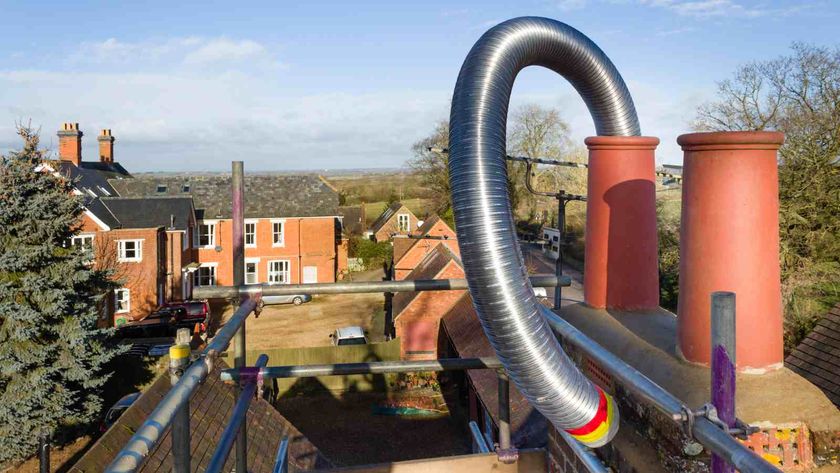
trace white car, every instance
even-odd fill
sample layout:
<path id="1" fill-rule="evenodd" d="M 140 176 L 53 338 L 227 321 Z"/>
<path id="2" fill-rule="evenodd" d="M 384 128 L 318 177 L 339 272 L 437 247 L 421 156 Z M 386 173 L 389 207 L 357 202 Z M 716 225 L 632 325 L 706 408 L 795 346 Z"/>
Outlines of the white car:
<path id="1" fill-rule="evenodd" d="M 546 288 L 542 287 L 534 287 L 533 290 L 534 294 L 537 298 L 541 298 L 544 299 L 548 297 L 547 294 Z"/>
<path id="2" fill-rule="evenodd" d="M 362 345 L 367 344 L 367 341 L 365 332 L 360 326 L 350 326 L 336 329 L 334 333 L 330 334 L 330 338 L 332 338 L 333 345 L 337 346 L 354 345 Z"/>

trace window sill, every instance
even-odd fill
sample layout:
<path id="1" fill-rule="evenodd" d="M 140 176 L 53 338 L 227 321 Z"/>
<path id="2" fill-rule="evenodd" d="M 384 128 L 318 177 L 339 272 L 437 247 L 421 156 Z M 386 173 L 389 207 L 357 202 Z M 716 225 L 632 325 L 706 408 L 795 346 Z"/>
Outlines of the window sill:
<path id="1" fill-rule="evenodd" d="M 131 263 L 142 262 L 142 258 L 123 259 L 119 259 L 118 257 L 118 262 L 121 263 Z"/>

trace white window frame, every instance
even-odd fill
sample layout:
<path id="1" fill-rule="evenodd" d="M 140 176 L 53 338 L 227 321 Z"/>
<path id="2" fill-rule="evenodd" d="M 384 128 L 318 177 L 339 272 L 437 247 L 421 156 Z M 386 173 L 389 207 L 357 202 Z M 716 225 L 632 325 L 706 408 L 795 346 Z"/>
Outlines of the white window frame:
<path id="1" fill-rule="evenodd" d="M 89 239 L 90 244 L 89 246 L 92 250 L 95 237 L 95 234 L 91 233 L 81 233 L 71 237 L 70 242 L 71 247 L 77 247 L 77 241 L 83 243 L 78 247 L 84 248 L 84 242 Z"/>
<path id="2" fill-rule="evenodd" d="M 138 262 L 142 261 L 143 245 L 143 239 L 127 239 L 123 240 L 117 240 L 117 256 L 119 262 Z M 127 253 L 125 245 L 127 243 L 134 243 L 135 245 L 134 251 L 135 255 L 131 257 L 126 256 Z"/>
<path id="3" fill-rule="evenodd" d="M 197 248 L 215 248 L 217 240 L 218 228 L 218 220 L 203 220 L 198 222 L 194 232 L 194 246 Z M 208 236 L 208 244 L 204 245 L 201 245 L 201 226 L 207 226 L 210 230 Z"/>
<path id="4" fill-rule="evenodd" d="M 120 288 L 114 290 L 114 303 L 115 313 L 126 313 L 130 312 L 130 307 L 131 301 L 130 290 L 127 288 Z"/>
<path id="5" fill-rule="evenodd" d="M 405 213 L 397 214 L 397 225 L 398 231 L 407 232 L 411 230 L 410 218 L 410 214 Z M 402 222 L 404 218 L 405 222 Z"/>
<path id="6" fill-rule="evenodd" d="M 217 282 L 218 273 L 217 271 L 218 267 L 218 263 L 202 263 L 199 267 L 194 274 L 194 287 L 207 287 L 216 286 Z M 212 284 L 201 284 L 201 269 L 212 269 Z"/>
<path id="7" fill-rule="evenodd" d="M 244 283 L 247 285 L 259 284 L 259 266 L 260 258 L 245 258 L 245 267 L 243 271 L 244 279 Z M 250 274 L 247 269 L 249 264 L 254 264 L 254 271 Z M 249 283 L 249 275 L 253 275 L 253 280 Z"/>
<path id="8" fill-rule="evenodd" d="M 267 282 L 270 284 L 291 284 L 291 267 L 290 260 L 269 260 L 267 266 Z M 278 271 L 273 268 L 276 262 L 281 266 L 285 265 L 285 270 L 281 269 Z M 278 276 L 284 276 L 282 281 L 278 281 Z"/>
<path id="9" fill-rule="evenodd" d="M 257 245 L 257 235 L 258 219 L 246 219 L 244 222 L 244 243 L 246 248 L 255 248 Z M 253 227 L 253 232 L 249 233 L 248 228 L 251 224 Z M 250 235 L 253 242 L 249 243 L 249 235 Z"/>
<path id="10" fill-rule="evenodd" d="M 285 219 L 271 219 L 271 227 L 272 243 L 272 247 L 281 247 L 285 246 Z M 280 224 L 279 241 L 277 241 L 276 225 Z"/>

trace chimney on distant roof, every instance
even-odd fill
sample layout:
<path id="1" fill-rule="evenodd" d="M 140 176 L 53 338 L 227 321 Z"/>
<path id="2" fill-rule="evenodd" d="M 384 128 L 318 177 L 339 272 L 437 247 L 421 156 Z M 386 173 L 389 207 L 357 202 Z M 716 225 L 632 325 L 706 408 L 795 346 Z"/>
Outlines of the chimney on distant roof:
<path id="1" fill-rule="evenodd" d="M 78 123 L 68 123 L 63 123 L 62 128 L 58 131 L 59 143 L 59 159 L 65 161 L 71 162 L 78 167 L 82 160 L 82 156 L 81 141 L 83 134 L 79 129 Z"/>
<path id="2" fill-rule="evenodd" d="M 115 138 L 112 136 L 111 129 L 102 129 L 101 133 L 98 137 L 99 147 L 100 162 L 105 163 L 113 163 L 114 158 L 113 153 L 114 142 Z"/>

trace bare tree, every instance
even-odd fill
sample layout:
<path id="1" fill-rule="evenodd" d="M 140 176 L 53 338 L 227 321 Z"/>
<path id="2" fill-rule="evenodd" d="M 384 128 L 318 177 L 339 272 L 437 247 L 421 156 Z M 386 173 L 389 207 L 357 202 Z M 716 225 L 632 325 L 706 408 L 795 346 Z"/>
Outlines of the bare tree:
<path id="1" fill-rule="evenodd" d="M 414 157 L 409 161 L 409 165 L 420 177 L 422 184 L 432 191 L 434 210 L 452 225 L 451 201 L 449 179 L 449 163 L 448 154 L 439 151 L 448 148 L 449 140 L 449 120 L 442 120 L 436 124 L 433 132 L 427 137 L 415 143 L 412 147 Z"/>
<path id="2" fill-rule="evenodd" d="M 817 316 L 840 299 L 840 228 L 837 223 L 840 212 L 840 171 L 837 164 L 840 151 L 840 50 L 823 48 L 797 43 L 792 46 L 792 54 L 769 61 L 752 63 L 741 67 L 732 78 L 718 84 L 718 99 L 699 108 L 695 127 L 701 130 L 778 130 L 785 133 L 786 140 L 779 153 L 781 262 L 786 314 L 788 347 L 797 341 L 814 325 Z"/>

